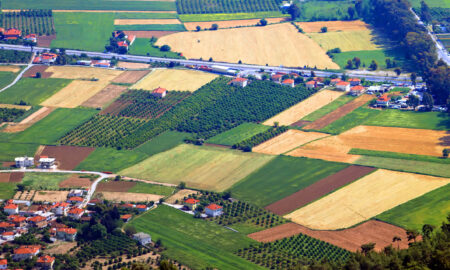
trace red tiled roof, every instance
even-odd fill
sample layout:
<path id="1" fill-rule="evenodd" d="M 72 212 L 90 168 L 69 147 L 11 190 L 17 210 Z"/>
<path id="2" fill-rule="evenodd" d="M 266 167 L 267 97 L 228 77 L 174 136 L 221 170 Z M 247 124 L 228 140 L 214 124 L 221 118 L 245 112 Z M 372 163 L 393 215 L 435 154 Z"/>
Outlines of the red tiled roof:
<path id="1" fill-rule="evenodd" d="M 26 220 L 26 218 L 18 215 L 12 215 L 8 217 L 8 221 L 9 220 L 12 222 L 22 222 Z"/>
<path id="2" fill-rule="evenodd" d="M 286 84 L 290 84 L 294 83 L 294 80 L 290 79 L 286 79 L 281 83 Z"/>
<path id="3" fill-rule="evenodd" d="M 51 207 L 54 208 L 62 207 L 64 208 L 70 206 L 70 204 L 66 202 L 61 202 L 57 203 Z"/>
<path id="4" fill-rule="evenodd" d="M 206 208 L 211 210 L 215 210 L 222 209 L 223 207 L 213 203 L 213 204 L 208 205 Z"/>
<path id="5" fill-rule="evenodd" d="M 314 84 L 315 86 L 316 82 L 312 80 L 313 81 L 309 81 L 305 83 L 308 85 Z"/>
<path id="6" fill-rule="evenodd" d="M 0 261 L 0 265 L 7 265 L 7 260 L 5 259 L 1 259 Z"/>
<path id="7" fill-rule="evenodd" d="M 21 35 L 21 31 L 17 29 L 12 28 L 7 30 L 4 33 L 5 36 L 10 35 L 19 35 L 19 36 Z"/>
<path id="8" fill-rule="evenodd" d="M 29 38 L 35 38 L 38 36 L 35 34 L 30 34 L 24 37 L 28 39 Z"/>
<path id="9" fill-rule="evenodd" d="M 76 196 L 72 197 L 71 197 L 67 200 L 69 201 L 73 201 L 82 202 L 83 200 L 83 198 Z"/>
<path id="10" fill-rule="evenodd" d="M 0 222 L 0 228 L 15 227 L 15 225 L 11 223 L 5 222 Z"/>
<path id="11" fill-rule="evenodd" d="M 234 82 L 241 82 L 248 81 L 248 79 L 239 77 L 235 78 L 231 81 Z"/>
<path id="12" fill-rule="evenodd" d="M 153 93 L 162 94 L 167 91 L 165 88 L 164 88 L 159 87 L 155 89 L 151 92 Z"/>
<path id="13" fill-rule="evenodd" d="M 353 86 L 351 89 L 351 91 L 363 91 L 364 89 L 364 87 L 360 85 L 356 85 L 358 86 Z"/>
<path id="14" fill-rule="evenodd" d="M 381 96 L 377 99 L 380 101 L 384 101 L 385 102 L 389 101 L 389 98 L 387 94 L 385 94 Z"/>
<path id="15" fill-rule="evenodd" d="M 55 258 L 56 257 L 52 257 L 48 255 L 44 255 L 44 256 L 38 258 L 37 263 L 50 263 L 54 262 Z"/>
<path id="16" fill-rule="evenodd" d="M 130 214 L 124 214 L 126 215 L 121 215 L 120 218 L 123 219 L 128 219 L 132 217 L 132 215 Z"/>
<path id="17" fill-rule="evenodd" d="M 342 86 L 350 85 L 350 83 L 348 82 L 342 81 L 340 82 L 339 82 L 335 85 Z"/>
<path id="18" fill-rule="evenodd" d="M 185 203 L 191 204 L 195 204 L 199 202 L 199 200 L 193 198 L 189 198 L 185 200 Z"/>
<path id="19" fill-rule="evenodd" d="M 136 208 L 141 208 L 139 209 L 147 208 L 147 206 L 145 205 L 137 205 Z"/>
<path id="20" fill-rule="evenodd" d="M 19 207 L 15 204 L 9 204 L 5 206 L 4 209 L 16 209 Z"/>
<path id="21" fill-rule="evenodd" d="M 29 218 L 29 221 L 32 222 L 37 223 L 35 222 L 40 222 L 45 220 L 45 218 L 41 216 L 37 216 Z"/>
<path id="22" fill-rule="evenodd" d="M 274 79 L 277 79 L 282 78 L 283 75 L 277 74 L 275 75 L 274 75 L 270 78 Z"/>
<path id="23" fill-rule="evenodd" d="M 336 79 L 332 79 L 331 82 L 339 82 L 342 80 L 339 78 L 334 78 Z"/>
<path id="24" fill-rule="evenodd" d="M 22 246 L 14 250 L 14 254 L 32 254 L 36 253 L 40 250 L 40 246 Z"/>
<path id="25" fill-rule="evenodd" d="M 74 208 L 70 210 L 69 209 L 69 214 L 74 214 L 78 215 L 84 212 L 84 210 L 79 208 Z"/>
<path id="26" fill-rule="evenodd" d="M 41 60 L 42 59 L 38 56 L 36 56 L 33 61 L 33 63 L 39 63 Z"/>
<path id="27" fill-rule="evenodd" d="M 116 44 L 120 47 L 128 47 L 128 45 L 125 41 L 121 41 Z"/>
<path id="28" fill-rule="evenodd" d="M 358 78 L 351 78 L 347 81 L 351 82 L 354 81 L 354 82 L 358 82 L 362 81 Z"/>
<path id="29" fill-rule="evenodd" d="M 67 234 L 76 234 L 77 232 L 77 230 L 73 228 L 57 228 L 58 233 L 59 232 L 63 232 Z"/>
<path id="30" fill-rule="evenodd" d="M 132 204 L 125 204 L 123 205 L 121 206 L 123 207 L 128 208 L 132 208 L 135 206 Z"/>
<path id="31" fill-rule="evenodd" d="M 10 231 L 12 232 L 3 232 L 2 234 L 3 236 L 14 235 L 14 232 Z"/>

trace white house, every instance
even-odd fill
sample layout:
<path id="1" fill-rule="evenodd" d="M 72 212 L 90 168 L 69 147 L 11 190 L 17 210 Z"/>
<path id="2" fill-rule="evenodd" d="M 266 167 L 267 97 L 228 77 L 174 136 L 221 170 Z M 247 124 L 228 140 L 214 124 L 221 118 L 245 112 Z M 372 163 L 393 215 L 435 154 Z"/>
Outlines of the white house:
<path id="1" fill-rule="evenodd" d="M 285 79 L 282 83 L 282 85 L 291 86 L 289 87 L 293 87 L 295 86 L 294 82 L 295 83 L 293 79 Z"/>
<path id="2" fill-rule="evenodd" d="M 342 81 L 337 83 L 336 83 L 335 87 L 340 90 L 343 91 L 348 92 L 350 89 L 350 83 L 348 82 Z"/>
<path id="3" fill-rule="evenodd" d="M 205 208 L 205 212 L 208 216 L 212 217 L 221 216 L 219 215 L 223 214 L 223 207 L 216 204 L 210 204 Z"/>
<path id="4" fill-rule="evenodd" d="M 21 260 L 30 259 L 35 256 L 40 252 L 40 246 L 21 246 L 18 248 L 14 249 L 14 253 L 12 256 L 13 260 Z"/>
<path id="5" fill-rule="evenodd" d="M 133 235 L 133 239 L 138 241 L 141 245 L 146 245 L 151 243 L 151 236 L 148 234 L 141 232 L 140 232 Z"/>
<path id="6" fill-rule="evenodd" d="M 237 77 L 239 78 L 235 78 L 229 83 L 233 86 L 246 87 L 248 84 L 248 79 L 244 78 Z"/>
<path id="7" fill-rule="evenodd" d="M 383 94 L 385 95 L 380 96 L 377 100 L 376 102 L 377 106 L 381 107 L 385 107 L 389 106 L 389 98 L 387 94 Z"/>
<path id="8" fill-rule="evenodd" d="M 19 157 L 15 158 L 15 166 L 18 168 L 23 168 L 30 167 L 34 165 L 34 158 L 24 156 L 26 157 Z"/>
<path id="9" fill-rule="evenodd" d="M 56 167 L 55 166 L 55 158 L 50 158 L 47 156 L 41 156 L 39 160 L 39 167 L 44 169 L 48 169 Z"/>
<path id="10" fill-rule="evenodd" d="M 46 255 L 39 257 L 37 261 L 36 260 L 36 265 L 40 267 L 42 268 L 40 269 L 53 269 L 53 265 L 55 261 L 55 257 L 49 256 L 50 255 Z"/>
<path id="11" fill-rule="evenodd" d="M 313 80 L 306 82 L 306 87 L 311 89 L 317 87 L 317 82 Z"/>
<path id="12" fill-rule="evenodd" d="M 19 209 L 18 205 L 14 204 L 6 204 L 8 205 L 4 206 L 4 211 L 7 215 L 18 214 L 19 210 Z"/>

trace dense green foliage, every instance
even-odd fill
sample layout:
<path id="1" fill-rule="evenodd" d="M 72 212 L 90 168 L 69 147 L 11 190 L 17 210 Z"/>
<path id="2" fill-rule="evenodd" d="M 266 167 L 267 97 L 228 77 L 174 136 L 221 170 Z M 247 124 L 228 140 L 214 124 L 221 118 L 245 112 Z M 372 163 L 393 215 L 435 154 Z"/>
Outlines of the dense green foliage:
<path id="1" fill-rule="evenodd" d="M 325 127 L 320 131 L 333 134 L 338 134 L 355 127 L 359 125 L 364 124 L 366 120 L 377 115 L 380 111 L 363 107 L 359 107 L 350 113 L 338 119 Z"/>
<path id="2" fill-rule="evenodd" d="M 183 22 L 191 22 L 212 21 L 233 20 L 256 19 L 268 18 L 277 17 L 281 17 L 290 16 L 277 11 L 271 11 L 267 12 L 263 12 L 231 13 L 220 13 L 198 14 L 183 14 L 179 15 L 179 19 Z"/>
<path id="3" fill-rule="evenodd" d="M 450 159 L 445 159 L 440 157 L 423 155 L 407 154 L 394 152 L 380 151 L 361 149 L 354 148 L 349 151 L 349 154 L 360 155 L 379 157 L 383 157 L 399 159 L 412 160 L 428 162 L 440 163 L 443 164 L 450 164 Z"/>
<path id="4" fill-rule="evenodd" d="M 85 258 L 94 257 L 98 255 L 108 255 L 114 252 L 120 251 L 130 253 L 136 248 L 136 242 L 132 239 L 124 234 L 110 234 L 104 239 L 100 239 L 92 241 L 82 247 L 76 254 L 77 257 L 83 257 Z"/>
<path id="5" fill-rule="evenodd" d="M 183 24 L 149 24 L 139 25 L 135 24 L 137 25 L 115 25 L 114 28 L 115 30 L 130 31 L 184 31 L 186 30 Z"/>
<path id="6" fill-rule="evenodd" d="M 230 190 L 233 196 L 241 200 L 250 202 L 258 206 L 263 207 L 290 195 L 314 183 L 347 167 L 346 164 L 325 161 L 312 159 L 291 157 L 287 156 L 279 156 L 269 162 L 258 170 L 254 172 L 233 186 Z"/>
<path id="7" fill-rule="evenodd" d="M 178 14 L 191 14 L 214 13 L 233 13 L 246 12 L 269 11 L 278 11 L 279 9 L 278 5 L 281 3 L 281 0 L 178 0 L 176 3 Z"/>
<path id="8" fill-rule="evenodd" d="M 8 183 L 0 183 L 0 199 L 6 200 L 9 199 L 13 198 L 14 195 L 16 191 L 16 187 L 17 185 L 16 183 L 12 183 L 6 182 Z"/>
<path id="9" fill-rule="evenodd" d="M 341 69 L 345 69 L 347 65 L 348 60 L 351 60 L 356 57 L 360 59 L 360 68 L 368 68 L 373 60 L 378 64 L 378 69 L 384 69 L 388 68 L 386 64 L 386 59 L 390 59 L 391 61 L 395 61 L 395 65 L 398 67 L 404 67 L 405 57 L 405 53 L 400 49 L 391 49 L 389 50 L 380 50 L 358 51 L 354 51 L 337 53 L 332 55 L 333 62 L 337 63 Z"/>
<path id="10" fill-rule="evenodd" d="M 169 150 L 183 143 L 184 139 L 185 139 L 190 135 L 186 133 L 177 132 L 173 131 L 167 131 L 153 138 L 147 142 L 135 149 L 135 151 L 139 151 L 144 153 L 150 156 Z"/>
<path id="11" fill-rule="evenodd" d="M 206 141 L 207 143 L 225 145 L 231 146 L 242 141 L 252 137 L 255 135 L 265 131 L 271 127 L 260 124 L 250 123 L 244 123 L 234 128 L 219 134 L 211 138 Z"/>
<path id="12" fill-rule="evenodd" d="M 262 243 L 238 250 L 236 254 L 264 267 L 272 269 L 294 269 L 294 267 L 301 265 L 307 265 L 313 261 L 317 261 L 326 260 L 332 262 L 344 262 L 348 259 L 350 252 L 328 243 L 308 236 L 303 234 L 298 235 L 267 243 Z"/>
<path id="13" fill-rule="evenodd" d="M 26 111 L 27 110 L 12 108 L 0 108 L 0 123 L 5 122 L 12 122 L 19 117 L 23 115 Z"/>
<path id="14" fill-rule="evenodd" d="M 31 53 L 29 52 L 10 50 L 0 50 L 0 62 L 5 63 L 27 63 L 30 61 L 31 57 Z"/>
<path id="15" fill-rule="evenodd" d="M 328 1 L 325 0 L 321 1 L 309 1 L 303 2 L 299 5 L 300 9 L 300 15 L 298 20 L 303 21 L 320 21 L 343 20 L 349 20 L 350 18 L 348 11 L 349 6 L 354 6 L 354 2 L 346 0 L 340 1 L 341 0 L 332 1 L 334 0 Z M 353 19 L 360 17 L 360 13 L 359 15 L 356 11 Z"/>
<path id="16" fill-rule="evenodd" d="M 155 46 L 154 44 L 156 41 L 156 37 L 155 39 L 145 38 L 136 38 L 134 42 L 130 47 L 129 50 L 129 54 L 136 55 L 145 55 L 157 57 L 172 58 L 183 58 L 179 53 L 168 51 L 161 51 L 159 47 Z"/>
<path id="17" fill-rule="evenodd" d="M 45 35 L 50 35 L 55 33 L 53 21 L 53 14 L 51 10 L 21 10 L 21 11 L 1 13 L 0 18 L 1 26 L 5 28 L 5 29 L 14 28 L 21 30 L 23 36 L 30 34 Z"/>
<path id="18" fill-rule="evenodd" d="M 232 148 L 246 151 L 250 151 L 253 147 L 273 138 L 285 132 L 289 129 L 287 126 L 282 126 L 278 127 L 272 127 L 269 129 L 253 136 L 240 142 L 233 145 Z"/>
<path id="19" fill-rule="evenodd" d="M 450 129 L 450 119 L 447 114 L 443 113 L 435 112 L 419 112 L 411 111 L 389 110 L 384 110 L 379 113 L 367 119 L 364 124 L 368 125 L 383 126 L 395 127 L 412 128 L 427 129 L 440 130 L 446 130 Z"/>

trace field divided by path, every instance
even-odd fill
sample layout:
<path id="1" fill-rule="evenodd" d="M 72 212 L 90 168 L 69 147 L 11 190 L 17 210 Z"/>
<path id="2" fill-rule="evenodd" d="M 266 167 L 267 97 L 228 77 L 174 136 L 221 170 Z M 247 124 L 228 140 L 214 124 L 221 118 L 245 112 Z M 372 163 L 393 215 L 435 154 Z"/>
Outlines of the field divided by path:
<path id="1" fill-rule="evenodd" d="M 122 93 L 126 91 L 127 87 L 126 86 L 114 85 L 110 84 L 94 95 L 85 101 L 83 102 L 81 106 L 93 108 L 101 108 L 105 105 L 110 103 Z"/>
<path id="2" fill-rule="evenodd" d="M 39 160 L 39 156 L 48 156 L 56 159 L 56 164 L 57 162 L 58 169 L 67 170 L 73 170 L 81 162 L 92 152 L 96 149 L 89 147 L 65 146 L 44 146 L 44 149 L 40 152 L 38 156 L 35 156 L 35 160 Z"/>
<path id="3" fill-rule="evenodd" d="M 376 170 L 375 168 L 359 166 L 355 166 L 353 165 L 342 170 L 334 174 L 324 178 L 305 188 L 293 194 L 267 206 L 264 208 L 278 215 L 284 215 L 308 204 L 332 192 L 337 189 L 358 179 Z"/>
<path id="4" fill-rule="evenodd" d="M 266 18 L 289 17 L 288 14 L 283 14 L 278 11 L 270 11 L 266 12 L 257 12 L 235 13 L 220 13 L 198 14 L 180 14 L 179 17 L 181 21 L 186 22 L 204 22 L 215 21 L 238 20 L 259 19 Z"/>

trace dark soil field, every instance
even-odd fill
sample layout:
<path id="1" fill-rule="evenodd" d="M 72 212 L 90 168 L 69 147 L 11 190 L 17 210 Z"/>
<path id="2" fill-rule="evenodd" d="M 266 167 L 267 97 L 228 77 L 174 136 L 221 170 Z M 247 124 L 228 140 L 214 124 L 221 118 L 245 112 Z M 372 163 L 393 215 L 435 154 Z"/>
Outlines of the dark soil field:
<path id="1" fill-rule="evenodd" d="M 301 233 L 321 240 L 348 250 L 354 252 L 360 250 L 361 245 L 372 242 L 376 244 L 375 251 L 382 251 L 384 247 L 388 246 L 392 244 L 396 249 L 397 247 L 404 249 L 408 248 L 408 241 L 406 237 L 406 231 L 402 228 L 383 222 L 374 220 L 370 220 L 353 228 L 337 231 L 319 231 L 311 230 L 303 226 L 297 224 L 291 223 L 284 224 L 279 226 L 262 231 L 250 234 L 249 237 L 260 242 L 270 242 L 295 235 Z M 395 235 L 399 237 L 403 240 L 394 244 L 393 245 L 392 240 Z"/>
<path id="2" fill-rule="evenodd" d="M 126 107 L 132 103 L 131 101 L 128 102 L 116 101 L 113 103 L 105 109 L 100 112 L 99 114 L 101 115 L 105 115 L 109 114 L 112 115 L 116 115 Z"/>
<path id="3" fill-rule="evenodd" d="M 301 120 L 296 122 L 292 124 L 290 125 L 292 126 L 301 127 L 311 123 L 311 121 Z"/>
<path id="4" fill-rule="evenodd" d="M 45 146 L 43 150 L 39 155 L 35 157 L 35 160 L 39 160 L 39 156 L 47 156 L 55 158 L 58 169 L 71 170 L 78 166 L 78 164 L 82 162 L 91 152 L 95 150 L 95 148 L 89 147 L 67 146 Z"/>
<path id="5" fill-rule="evenodd" d="M 40 47 L 50 47 L 52 40 L 56 39 L 56 35 L 49 35 L 47 36 L 38 36 L 37 41 L 37 45 Z"/>
<path id="6" fill-rule="evenodd" d="M 99 183 L 97 187 L 96 192 L 126 192 L 130 189 L 136 185 L 136 182 L 116 181 L 111 181 L 107 182 L 103 182 Z"/>
<path id="7" fill-rule="evenodd" d="M 313 184 L 293 194 L 267 206 L 264 208 L 274 213 L 280 215 L 284 215 L 304 206 L 309 203 L 320 198 L 325 195 L 337 189 L 342 186 L 352 182 L 376 170 L 375 168 L 352 165 L 334 174 L 324 178 Z"/>
<path id="8" fill-rule="evenodd" d="M 11 173 L 0 173 L 0 183 L 17 183 L 21 182 L 24 176 L 24 172 L 13 172 Z"/>
<path id="9" fill-rule="evenodd" d="M 149 70 L 143 70 L 141 71 L 126 71 L 121 74 L 112 80 L 112 82 L 117 83 L 128 83 L 132 84 L 135 83 L 141 79 L 145 76 L 151 71 Z"/>
<path id="10" fill-rule="evenodd" d="M 125 31 L 123 32 L 127 35 L 134 35 L 138 38 L 152 38 L 153 36 L 157 38 L 176 33 L 179 31 Z"/>
<path id="11" fill-rule="evenodd" d="M 52 74 L 52 72 L 45 72 L 48 67 L 49 66 L 43 65 L 35 65 L 37 66 L 33 66 L 24 73 L 23 77 L 34 78 L 37 72 L 40 72 L 41 74 L 41 78 L 49 78 Z"/>
<path id="12" fill-rule="evenodd" d="M 128 88 L 126 86 L 114 85 L 109 85 L 83 103 L 82 106 L 87 107 L 96 108 L 100 108 L 102 107 L 109 102 L 116 98 Z"/>
<path id="13" fill-rule="evenodd" d="M 72 175 L 71 177 L 59 183 L 59 187 L 64 188 L 70 188 L 74 187 L 85 188 L 85 187 L 89 188 L 92 182 L 91 181 L 89 178 L 82 178 L 78 175 Z"/>

